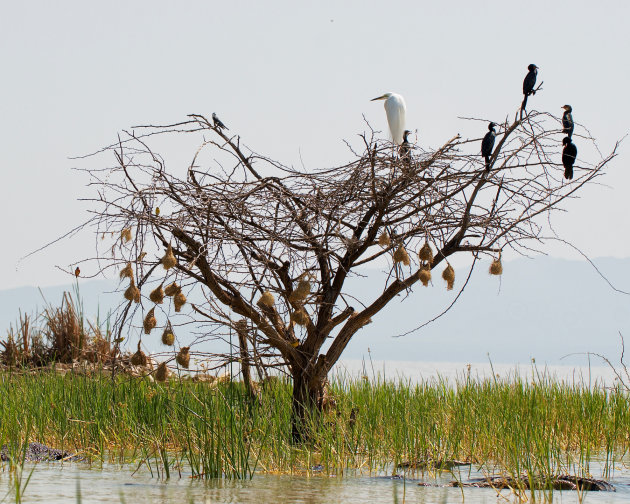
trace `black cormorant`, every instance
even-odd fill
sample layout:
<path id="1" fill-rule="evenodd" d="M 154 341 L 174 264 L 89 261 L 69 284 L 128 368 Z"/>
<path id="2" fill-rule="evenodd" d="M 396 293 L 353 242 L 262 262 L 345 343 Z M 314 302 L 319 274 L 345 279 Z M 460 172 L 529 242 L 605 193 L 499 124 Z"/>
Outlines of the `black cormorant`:
<path id="1" fill-rule="evenodd" d="M 214 114 L 213 112 L 212 116 L 214 123 L 215 128 L 220 129 L 218 130 L 226 129 L 230 129 L 225 126 L 225 125 L 218 117 L 215 112 Z"/>
<path id="2" fill-rule="evenodd" d="M 490 171 L 490 158 L 494 146 L 496 133 L 495 130 L 496 123 L 490 122 L 488 126 L 488 131 L 482 140 L 481 151 L 482 156 L 485 157 L 486 171 Z"/>
<path id="3" fill-rule="evenodd" d="M 569 105 L 565 105 L 562 107 L 565 111 L 562 118 L 563 133 L 567 135 L 570 140 L 573 133 L 574 128 L 574 124 L 572 116 L 572 107 Z"/>
<path id="4" fill-rule="evenodd" d="M 409 130 L 404 130 L 403 135 L 403 140 L 399 148 L 399 155 L 401 160 L 407 165 L 409 165 L 411 160 L 410 153 L 411 149 L 411 145 L 408 140 L 408 136 L 412 132 Z"/>
<path id="5" fill-rule="evenodd" d="M 573 177 L 573 166 L 575 162 L 577 155 L 577 147 L 572 142 L 568 136 L 563 139 L 563 143 L 564 147 L 562 155 L 562 162 L 565 169 L 564 177 L 570 181 Z"/>
<path id="6" fill-rule="evenodd" d="M 523 82 L 523 91 L 524 97 L 521 108 L 521 114 L 525 110 L 528 96 L 536 93 L 534 87 L 536 83 L 538 66 L 531 64 L 527 67 L 529 71 Z"/>

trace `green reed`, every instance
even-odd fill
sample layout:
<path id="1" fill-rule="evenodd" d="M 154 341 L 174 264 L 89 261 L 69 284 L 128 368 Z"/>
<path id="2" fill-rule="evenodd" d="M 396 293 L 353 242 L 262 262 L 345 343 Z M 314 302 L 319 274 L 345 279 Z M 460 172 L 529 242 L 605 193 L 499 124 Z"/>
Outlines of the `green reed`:
<path id="1" fill-rule="evenodd" d="M 394 472 L 399 463 L 415 460 L 438 461 L 454 459 L 472 462 L 484 472 L 549 478 L 561 474 L 589 475 L 594 459 L 603 465 L 604 477 L 626 453 L 630 431 L 630 400 L 623 390 L 563 383 L 539 376 L 484 380 L 461 378 L 454 383 L 439 379 L 414 384 L 410 382 L 340 378 L 331 381 L 330 391 L 337 405 L 307 419 L 310 440 L 298 446 L 291 442 L 291 385 L 285 381 L 260 386 L 260 402 L 253 401 L 240 382 L 213 384 L 176 380 L 163 384 L 122 376 L 114 380 L 108 375 L 42 372 L 33 374 L 3 373 L 0 378 L 0 439 L 16 453 L 28 441 L 39 441 L 70 452 L 81 453 L 94 463 L 104 459 L 131 462 L 161 478 L 179 477 L 183 474 L 206 478 L 251 478 L 255 471 L 310 473 L 317 464 L 326 473 L 343 474 L 347 472 Z"/>

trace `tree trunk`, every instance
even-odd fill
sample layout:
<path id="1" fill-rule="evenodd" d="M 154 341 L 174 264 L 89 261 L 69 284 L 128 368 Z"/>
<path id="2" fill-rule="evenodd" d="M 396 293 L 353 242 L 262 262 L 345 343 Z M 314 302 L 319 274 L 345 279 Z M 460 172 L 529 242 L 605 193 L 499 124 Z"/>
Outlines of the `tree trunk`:
<path id="1" fill-rule="evenodd" d="M 293 376 L 292 415 L 291 419 L 292 425 L 292 439 L 294 443 L 300 443 L 308 439 L 309 435 L 309 425 L 314 417 L 314 415 L 318 415 L 321 411 L 324 382 L 323 380 L 313 384 L 301 372 L 295 373 L 294 371 Z"/>
<path id="2" fill-rule="evenodd" d="M 246 389 L 252 400 L 258 400 L 258 396 L 251 379 L 249 360 L 249 353 L 248 351 L 246 321 L 245 324 L 237 324 L 237 332 L 239 343 L 241 372 Z"/>

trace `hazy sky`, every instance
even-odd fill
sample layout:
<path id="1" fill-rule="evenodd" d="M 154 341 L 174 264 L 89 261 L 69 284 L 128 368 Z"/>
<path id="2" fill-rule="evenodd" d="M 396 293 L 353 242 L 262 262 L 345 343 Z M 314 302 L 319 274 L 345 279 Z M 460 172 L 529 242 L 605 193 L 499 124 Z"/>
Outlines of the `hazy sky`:
<path id="1" fill-rule="evenodd" d="M 472 116 L 500 121 L 513 114 L 520 103 L 522 82 L 528 63 L 538 64 L 545 89 L 529 101 L 529 107 L 561 114 L 561 105 L 571 103 L 576 121 L 589 127 L 604 153 L 629 132 L 630 102 L 628 97 L 630 32 L 627 28 L 630 2 L 554 1 L 507 2 L 503 1 L 409 2 L 339 1 L 299 2 L 172 2 L 154 1 L 42 1 L 4 2 L 0 19 L 0 52 L 2 64 L 1 138 L 0 160 L 4 177 L 0 199 L 4 244 L 1 249 L 2 287 L 67 283 L 69 278 L 56 269 L 93 254 L 94 242 L 86 237 L 67 240 L 17 265 L 18 259 L 87 219 L 87 205 L 76 200 L 94 195 L 83 175 L 71 169 L 82 165 L 68 157 L 88 153 L 112 141 L 120 130 L 139 123 L 164 123 L 181 120 L 189 113 L 211 114 L 214 110 L 253 149 L 288 164 L 304 163 L 307 168 L 341 164 L 349 157 L 343 138 L 354 143 L 365 127 L 362 114 L 377 128 L 387 130 L 382 103 L 368 100 L 387 91 L 399 92 L 406 98 L 408 127 L 417 130 L 422 147 L 438 146 L 457 132 L 476 137 L 476 132 L 457 116 Z M 584 192 L 581 199 L 565 205 L 569 211 L 555 220 L 557 231 L 592 256 L 630 256 L 630 235 L 627 230 L 630 142 L 626 142 L 602 183 Z M 569 249 L 551 245 L 548 251 L 557 256 L 574 256 Z M 577 139 L 578 150 L 595 162 L 594 152 Z"/>

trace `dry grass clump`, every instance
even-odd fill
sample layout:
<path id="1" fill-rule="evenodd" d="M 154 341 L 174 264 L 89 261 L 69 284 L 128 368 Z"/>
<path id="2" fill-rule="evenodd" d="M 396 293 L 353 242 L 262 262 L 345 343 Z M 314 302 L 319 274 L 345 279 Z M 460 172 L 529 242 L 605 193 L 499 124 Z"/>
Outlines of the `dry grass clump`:
<path id="1" fill-rule="evenodd" d="M 425 242 L 423 246 L 421 248 L 418 254 L 420 260 L 427 263 L 431 263 L 433 260 L 433 253 L 431 248 L 427 241 Z"/>
<path id="2" fill-rule="evenodd" d="M 455 277 L 455 273 L 453 268 L 449 263 L 442 273 L 442 277 L 447 283 L 447 290 L 452 290 L 454 286 Z"/>
<path id="3" fill-rule="evenodd" d="M 165 293 L 163 288 L 163 284 L 161 284 L 161 285 L 152 291 L 149 296 L 150 300 L 156 304 L 162 304 L 165 296 Z"/>
<path id="4" fill-rule="evenodd" d="M 187 301 L 186 297 L 180 290 L 174 297 L 174 304 L 175 310 L 176 312 L 180 312 L 182 307 Z"/>
<path id="5" fill-rule="evenodd" d="M 385 248 L 389 246 L 391 242 L 389 234 L 385 231 L 383 231 L 380 235 L 378 239 L 378 243 L 381 247 Z"/>
<path id="6" fill-rule="evenodd" d="M 124 294 L 125 299 L 139 303 L 141 298 L 141 294 L 140 291 L 135 284 L 135 282 L 132 277 L 129 287 L 126 290 Z"/>
<path id="7" fill-rule="evenodd" d="M 126 266 L 120 271 L 120 277 L 121 279 L 128 278 L 133 279 L 133 271 L 132 266 L 130 262 L 127 262 Z"/>
<path id="8" fill-rule="evenodd" d="M 182 347 L 178 353 L 176 357 L 176 362 L 181 366 L 184 368 L 188 369 L 189 367 L 190 360 L 189 347 Z"/>
<path id="9" fill-rule="evenodd" d="M 170 297 L 176 295 L 177 293 L 181 291 L 181 287 L 175 282 L 174 282 L 170 284 L 165 288 L 165 295 Z"/>
<path id="10" fill-rule="evenodd" d="M 152 308 L 147 314 L 143 322 L 143 326 L 145 334 L 150 334 L 151 330 L 155 328 L 157 324 L 157 321 L 155 317 L 154 312 L 155 308 Z"/>
<path id="11" fill-rule="evenodd" d="M 261 296 L 257 302 L 258 306 L 265 306 L 271 308 L 273 307 L 275 303 L 275 299 L 273 295 L 270 291 L 266 290 Z"/>
<path id="12" fill-rule="evenodd" d="M 305 326 L 308 322 L 309 318 L 306 312 L 303 308 L 299 308 L 301 309 L 294 311 L 291 315 L 291 321 L 301 326 Z"/>
<path id="13" fill-rule="evenodd" d="M 419 279 L 425 287 L 428 286 L 429 283 L 431 279 L 431 270 L 429 266 L 425 265 L 426 266 L 422 266 L 418 273 L 418 277 Z"/>
<path id="14" fill-rule="evenodd" d="M 402 263 L 406 266 L 410 266 L 410 259 L 408 254 L 406 250 L 402 244 L 398 247 L 398 249 L 394 252 L 393 257 L 393 259 L 395 263 Z"/>
<path id="15" fill-rule="evenodd" d="M 489 269 L 489 273 L 492 275 L 501 275 L 503 271 L 501 260 L 500 256 L 492 262 Z"/>
<path id="16" fill-rule="evenodd" d="M 172 247 L 169 243 L 167 250 L 164 256 L 161 260 L 163 267 L 167 270 L 173 267 L 177 264 L 177 260 L 174 255 L 173 252 Z"/>

